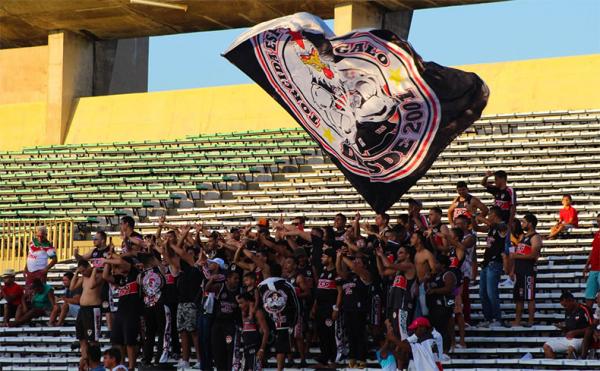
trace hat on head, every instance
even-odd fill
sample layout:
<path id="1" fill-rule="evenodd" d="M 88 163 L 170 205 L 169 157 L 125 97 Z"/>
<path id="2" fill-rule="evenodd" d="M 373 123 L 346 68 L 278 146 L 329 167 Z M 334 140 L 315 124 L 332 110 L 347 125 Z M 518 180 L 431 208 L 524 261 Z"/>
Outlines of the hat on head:
<path id="1" fill-rule="evenodd" d="M 223 259 L 219 258 L 213 258 L 215 259 L 210 259 L 209 258 L 208 263 L 213 263 L 218 265 L 221 269 L 225 269 L 225 263 Z"/>
<path id="2" fill-rule="evenodd" d="M 2 274 L 2 277 L 15 276 L 15 272 L 16 273 L 14 269 L 5 269 Z"/>
<path id="3" fill-rule="evenodd" d="M 426 327 L 430 328 L 432 326 L 431 325 L 428 319 L 424 317 L 416 317 L 408 327 L 408 330 L 414 331 L 415 330 L 419 327 Z"/>
<path id="4" fill-rule="evenodd" d="M 257 223 L 258 226 L 263 227 L 269 227 L 269 221 L 265 218 L 260 218 Z"/>

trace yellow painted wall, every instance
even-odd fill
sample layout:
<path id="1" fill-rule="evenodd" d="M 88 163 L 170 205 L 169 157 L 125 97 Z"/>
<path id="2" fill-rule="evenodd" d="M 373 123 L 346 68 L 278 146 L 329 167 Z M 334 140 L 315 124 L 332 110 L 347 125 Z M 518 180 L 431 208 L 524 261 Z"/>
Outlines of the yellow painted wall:
<path id="1" fill-rule="evenodd" d="M 42 46 L 8 49 L 0 49 L 0 104 L 24 103 L 28 102 L 45 101 L 48 81 L 48 46 Z"/>
<path id="2" fill-rule="evenodd" d="M 32 146 L 44 144 L 44 139 L 46 116 L 46 102 L 35 102 L 31 103 L 10 104 L 0 105 L 0 151 L 21 149 L 24 146 Z"/>
<path id="3" fill-rule="evenodd" d="M 192 134 L 237 131 L 264 128 L 292 127 L 298 124 L 270 97 L 255 85 L 237 85 L 232 86 L 80 98 L 76 101 L 74 114 L 67 133 L 66 143 L 102 142 L 151 139 L 170 139 Z M 491 97 L 484 114 L 574 109 L 600 109 L 600 54 L 593 55 L 463 66 L 458 68 L 478 73 L 490 86 Z M 3 134 L 0 143 L 0 150 L 42 144 L 44 103 L 29 105 L 18 105 L 0 106 L 0 126 Z"/>

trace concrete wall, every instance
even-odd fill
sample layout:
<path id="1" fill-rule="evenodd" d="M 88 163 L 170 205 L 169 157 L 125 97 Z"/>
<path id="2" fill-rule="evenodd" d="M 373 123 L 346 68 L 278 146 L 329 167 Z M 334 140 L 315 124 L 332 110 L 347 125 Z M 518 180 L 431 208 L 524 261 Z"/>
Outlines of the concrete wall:
<path id="1" fill-rule="evenodd" d="M 149 139 L 164 139 L 182 137 L 189 134 L 208 133 L 297 126 L 294 120 L 270 97 L 255 84 L 148 93 L 128 94 L 80 98 L 75 100 L 74 112 L 66 137 L 66 143 L 104 142 Z M 491 97 L 484 114 L 575 109 L 599 109 L 600 105 L 600 54 L 581 56 L 462 66 L 458 68 L 478 73 L 490 85 Z M 0 150 L 36 145 L 43 142 L 44 131 L 36 130 L 40 127 L 38 113 L 28 105 L 13 105 L 8 107 L 0 106 L 0 128 L 3 134 L 23 131 L 26 135 L 0 139 Z M 12 132 L 4 132 L 10 124 Z"/>
<path id="2" fill-rule="evenodd" d="M 45 101 L 48 79 L 48 46 L 33 47 L 9 49 L 0 49 L 0 104 L 23 103 L 41 101 Z"/>
<path id="3" fill-rule="evenodd" d="M 14 150 L 18 150 L 26 146 L 33 146 L 45 144 L 46 102 L 41 100 L 40 102 L 12 104 L 8 104 L 0 105 L 0 151 Z"/>

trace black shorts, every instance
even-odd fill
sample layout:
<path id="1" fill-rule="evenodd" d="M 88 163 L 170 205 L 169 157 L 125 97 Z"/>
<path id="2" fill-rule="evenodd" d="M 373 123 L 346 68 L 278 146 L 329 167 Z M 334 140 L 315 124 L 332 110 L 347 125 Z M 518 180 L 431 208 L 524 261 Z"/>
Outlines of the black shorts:
<path id="1" fill-rule="evenodd" d="M 528 301 L 535 300 L 535 274 L 516 274 L 516 281 L 513 290 L 513 300 L 518 301 Z"/>
<path id="2" fill-rule="evenodd" d="M 113 345 L 122 345 L 126 346 L 131 345 L 137 345 L 140 332 L 140 316 L 135 314 L 131 315 L 125 315 L 117 311 L 113 316 L 112 330 L 110 340 Z"/>
<path id="3" fill-rule="evenodd" d="M 288 328 L 284 328 L 280 329 L 275 329 L 275 336 L 273 345 L 276 354 L 281 353 L 287 354 L 291 352 L 291 344 L 290 333 Z"/>
<path id="4" fill-rule="evenodd" d="M 86 340 L 89 342 L 98 342 L 100 337 L 101 329 L 101 311 L 100 307 L 90 306 L 81 306 L 76 319 L 76 338 L 79 340 Z"/>

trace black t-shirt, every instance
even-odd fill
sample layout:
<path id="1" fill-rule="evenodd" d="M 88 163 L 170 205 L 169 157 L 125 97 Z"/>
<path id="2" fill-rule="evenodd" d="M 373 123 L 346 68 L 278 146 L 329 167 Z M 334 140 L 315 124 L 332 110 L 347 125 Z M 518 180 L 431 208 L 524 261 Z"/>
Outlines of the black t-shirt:
<path id="1" fill-rule="evenodd" d="M 204 276 L 200 269 L 195 266 L 191 266 L 182 259 L 180 261 L 181 271 L 176 282 L 178 293 L 178 299 L 179 303 L 194 303 L 199 302 L 202 284 Z"/>
<path id="2" fill-rule="evenodd" d="M 117 313 L 135 316 L 139 316 L 143 305 L 138 279 L 139 271 L 132 264 L 130 270 L 127 275 L 115 275 L 113 276 L 117 290 L 117 296 L 119 299 Z"/>
<path id="3" fill-rule="evenodd" d="M 124 254 L 132 252 L 134 244 L 129 241 L 129 239 L 135 239 L 138 239 L 143 241 L 143 236 L 140 234 L 134 231 L 132 233 L 128 239 L 123 239 L 121 247 L 122 251 Z"/>
<path id="4" fill-rule="evenodd" d="M 357 274 L 350 272 L 347 279 L 341 281 L 343 292 L 343 310 L 346 311 L 353 312 L 368 311 L 369 286 L 363 282 Z"/>
<path id="5" fill-rule="evenodd" d="M 426 300 L 428 307 L 438 307 L 453 308 L 455 304 L 455 297 L 452 291 L 449 295 L 437 294 L 431 294 L 427 295 Z M 431 282 L 429 283 L 429 287 L 435 289 L 444 287 L 445 283 L 444 278 L 449 274 L 455 276 L 455 282 L 458 281 L 455 274 L 452 270 L 447 270 L 435 276 Z"/>
<path id="6" fill-rule="evenodd" d="M 315 298 L 317 306 L 331 309 L 333 305 L 335 305 L 337 301 L 337 296 L 338 294 L 337 287 L 340 283 L 340 280 L 334 267 L 332 271 L 325 269 L 321 272 L 316 287 L 315 294 Z"/>
<path id="7" fill-rule="evenodd" d="M 166 266 L 165 281 L 165 285 L 163 290 L 165 301 L 165 303 L 170 304 L 174 304 L 178 302 L 178 296 L 177 283 L 178 277 L 171 274 L 170 269 Z"/>
<path id="8" fill-rule="evenodd" d="M 388 294 L 386 304 L 388 313 L 392 313 L 398 310 L 410 311 L 412 308 L 412 298 L 411 293 L 415 278 L 408 280 L 403 272 L 398 272 L 388 290 Z"/>
<path id="9" fill-rule="evenodd" d="M 536 260 L 530 259 L 514 259 L 514 269 L 516 274 L 525 275 L 533 275 L 536 270 Z M 515 249 L 515 254 L 522 255 L 528 255 L 532 252 L 533 248 L 531 244 L 531 238 L 536 235 L 529 236 L 525 235 L 518 244 Z"/>
<path id="10" fill-rule="evenodd" d="M 91 265 L 96 268 L 100 271 L 102 270 L 104 263 L 104 259 L 108 258 L 109 251 L 108 247 L 105 247 L 101 249 L 99 248 L 94 248 L 91 253 L 90 259 L 88 260 Z"/>
<path id="11" fill-rule="evenodd" d="M 498 262 L 502 262 L 502 252 L 504 251 L 506 244 L 506 236 L 503 238 L 498 230 L 498 225 L 496 224 L 491 226 L 489 230 L 487 240 L 487 245 L 484 254 L 484 258 L 482 264 L 483 267 L 486 267 L 490 262 L 494 261 Z"/>
<path id="12" fill-rule="evenodd" d="M 486 191 L 494 196 L 494 205 L 499 207 L 502 211 L 502 216 L 503 222 L 508 223 L 510 216 L 510 210 L 512 206 L 516 206 L 516 193 L 512 187 L 506 187 L 505 189 L 501 189 L 495 186 L 487 186 Z"/>
<path id="13" fill-rule="evenodd" d="M 236 297 L 241 292 L 239 288 L 233 291 L 228 289 L 224 282 L 221 289 L 216 296 L 215 309 L 214 311 L 216 320 L 225 321 L 239 323 L 241 320 L 241 314 L 239 306 Z"/>
<path id="14" fill-rule="evenodd" d="M 582 304 L 577 304 L 577 307 L 571 312 L 565 312 L 565 322 L 566 332 L 570 331 L 575 330 L 586 328 L 593 324 L 593 318 L 591 312 L 589 308 Z"/>

